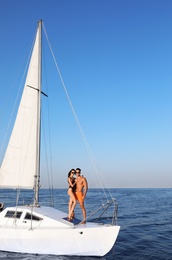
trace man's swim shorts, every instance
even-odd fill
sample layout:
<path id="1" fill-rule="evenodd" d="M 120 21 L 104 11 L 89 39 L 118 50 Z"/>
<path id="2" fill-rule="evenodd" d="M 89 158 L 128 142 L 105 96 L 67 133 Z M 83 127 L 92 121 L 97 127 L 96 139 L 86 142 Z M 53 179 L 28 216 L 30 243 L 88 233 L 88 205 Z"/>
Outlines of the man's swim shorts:
<path id="1" fill-rule="evenodd" d="M 83 193 L 81 192 L 77 192 L 79 191 L 75 192 L 75 196 L 77 200 L 81 203 L 84 202 Z"/>

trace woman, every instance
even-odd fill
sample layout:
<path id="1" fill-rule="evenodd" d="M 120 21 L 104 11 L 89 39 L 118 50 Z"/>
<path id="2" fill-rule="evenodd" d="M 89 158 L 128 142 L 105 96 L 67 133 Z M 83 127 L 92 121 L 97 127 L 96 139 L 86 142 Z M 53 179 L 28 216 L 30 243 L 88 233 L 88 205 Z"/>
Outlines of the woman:
<path id="1" fill-rule="evenodd" d="M 68 194 L 70 198 L 69 201 L 69 209 L 68 220 L 71 221 L 74 217 L 74 209 L 76 205 L 76 199 L 74 194 L 76 186 L 76 179 L 74 178 L 75 170 L 73 169 L 71 169 L 68 174 L 68 182 L 69 186 L 68 190 Z"/>

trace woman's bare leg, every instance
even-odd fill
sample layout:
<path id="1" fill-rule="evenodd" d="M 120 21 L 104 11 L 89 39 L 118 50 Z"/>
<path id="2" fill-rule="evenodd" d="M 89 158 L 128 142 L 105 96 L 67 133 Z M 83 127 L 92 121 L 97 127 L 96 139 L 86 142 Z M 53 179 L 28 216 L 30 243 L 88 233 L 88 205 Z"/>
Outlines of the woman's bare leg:
<path id="1" fill-rule="evenodd" d="M 73 214 L 74 214 L 74 209 L 76 205 L 76 199 L 74 194 L 72 193 L 74 192 L 70 192 L 70 201 L 68 202 L 71 202 L 69 208 L 69 213 L 68 218 L 71 219 Z"/>

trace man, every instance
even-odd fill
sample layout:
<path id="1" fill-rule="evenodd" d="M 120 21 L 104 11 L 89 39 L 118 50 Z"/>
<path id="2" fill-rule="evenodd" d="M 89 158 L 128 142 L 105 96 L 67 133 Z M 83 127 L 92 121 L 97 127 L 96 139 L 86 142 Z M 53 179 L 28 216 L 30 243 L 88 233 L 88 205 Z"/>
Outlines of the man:
<path id="1" fill-rule="evenodd" d="M 88 188 L 88 184 L 86 178 L 80 175 L 81 174 L 81 170 L 80 168 L 76 168 L 76 172 L 75 170 L 76 176 L 76 189 L 75 194 L 76 198 L 78 201 L 82 210 L 83 218 L 82 224 L 85 224 L 86 222 L 86 210 L 84 204 L 84 202 Z"/>

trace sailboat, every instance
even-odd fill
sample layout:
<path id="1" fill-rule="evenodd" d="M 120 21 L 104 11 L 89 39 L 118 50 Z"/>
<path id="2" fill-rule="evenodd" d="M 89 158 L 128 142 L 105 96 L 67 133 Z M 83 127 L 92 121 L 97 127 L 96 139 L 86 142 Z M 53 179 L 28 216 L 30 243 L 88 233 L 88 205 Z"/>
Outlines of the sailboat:
<path id="1" fill-rule="evenodd" d="M 28 205 L 16 205 L 12 207 L 3 207 L 3 203 L 0 204 L 1 208 L 0 217 L 0 250 L 4 251 L 36 254 L 61 255 L 94 256 L 104 256 L 111 250 L 117 238 L 120 228 L 120 226 L 115 222 L 116 216 L 115 214 L 111 223 L 104 223 L 86 220 L 86 224 L 82 224 L 81 221 L 69 221 L 66 219 L 67 213 L 49 206 L 42 206 L 39 200 L 40 182 L 40 161 L 41 107 L 41 97 L 42 93 L 41 86 L 41 62 L 42 20 L 39 20 L 38 26 L 29 65 L 25 83 L 14 126 L 9 141 L 0 170 L 0 188 L 27 189 L 34 189 L 34 194 L 33 203 Z M 109 206 L 115 201 L 113 200 L 102 206 L 101 210 L 106 211 Z M 113 210 L 116 213 L 117 209 Z M 116 206 L 116 200 L 114 205 Z"/>

